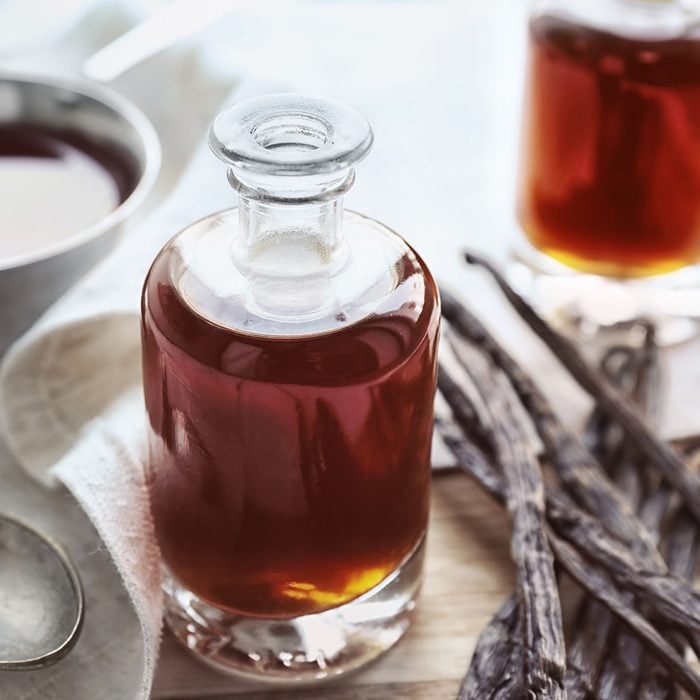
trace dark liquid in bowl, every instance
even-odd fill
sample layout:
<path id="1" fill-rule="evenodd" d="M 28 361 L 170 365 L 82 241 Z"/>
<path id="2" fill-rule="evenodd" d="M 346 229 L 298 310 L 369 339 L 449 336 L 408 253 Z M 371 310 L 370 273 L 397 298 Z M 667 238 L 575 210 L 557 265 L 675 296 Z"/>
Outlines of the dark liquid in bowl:
<path id="1" fill-rule="evenodd" d="M 21 122 L 0 123 L 0 260 L 40 251 L 75 235 L 96 223 L 113 211 L 134 191 L 139 178 L 138 166 L 128 154 L 118 146 L 77 131 Z"/>

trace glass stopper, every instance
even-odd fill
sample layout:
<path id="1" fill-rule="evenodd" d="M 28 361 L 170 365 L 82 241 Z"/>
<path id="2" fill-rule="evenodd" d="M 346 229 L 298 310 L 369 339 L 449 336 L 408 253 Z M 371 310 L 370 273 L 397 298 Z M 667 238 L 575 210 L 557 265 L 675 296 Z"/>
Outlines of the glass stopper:
<path id="1" fill-rule="evenodd" d="M 356 109 L 331 100 L 313 98 L 291 93 L 280 93 L 253 98 L 231 105 L 219 114 L 209 131 L 209 143 L 214 154 L 235 170 L 245 171 L 248 176 L 261 175 L 284 176 L 340 173 L 351 168 L 367 154 L 372 144 L 373 134 L 367 119 Z"/>

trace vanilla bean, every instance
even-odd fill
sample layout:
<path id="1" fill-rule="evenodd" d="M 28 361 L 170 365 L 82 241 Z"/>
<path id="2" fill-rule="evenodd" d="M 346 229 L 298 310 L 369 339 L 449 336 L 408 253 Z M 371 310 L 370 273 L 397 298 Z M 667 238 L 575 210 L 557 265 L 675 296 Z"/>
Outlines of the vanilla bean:
<path id="1" fill-rule="evenodd" d="M 545 531 L 545 513 L 544 490 L 538 459 L 532 448 L 529 433 L 523 429 L 522 410 L 514 393 L 497 387 L 506 385 L 507 379 L 500 371 L 489 366 L 486 357 L 474 352 L 471 364 L 471 373 L 478 372 L 484 379 L 483 384 L 474 384 L 483 397 L 489 396 L 484 408 L 493 439 L 492 445 L 502 472 L 506 505 L 511 516 L 512 530 L 511 552 L 517 570 L 518 600 L 520 615 L 526 692 L 538 698 L 564 698 L 562 682 L 565 668 L 565 649 L 559 598 L 552 556 Z M 466 414 L 464 423 L 470 418 Z"/>
<path id="2" fill-rule="evenodd" d="M 459 691 L 458 700 L 510 700 L 525 696 L 522 683 L 523 653 L 519 623 L 519 610 L 516 596 L 510 596 L 481 634 L 471 660 L 470 667 Z"/>
<path id="3" fill-rule="evenodd" d="M 599 365 L 599 371 L 605 378 L 633 401 L 648 421 L 656 423 L 660 407 L 661 377 L 659 350 L 656 344 L 654 326 L 647 322 L 640 322 L 640 326 L 645 329 L 645 338 L 641 347 L 625 346 L 613 346 L 604 353 Z M 585 445 L 609 473 L 619 465 L 622 453 L 629 453 L 634 444 L 630 442 L 622 429 L 607 413 L 596 405 L 589 419 L 584 436 Z M 638 468 L 639 454 L 632 454 L 634 464 L 625 469 L 641 480 L 644 475 Z"/>
<path id="4" fill-rule="evenodd" d="M 559 535 L 574 544 L 605 569 L 620 587 L 636 594 L 643 603 L 649 606 L 666 621 L 700 634 L 700 599 L 687 582 L 675 575 L 649 567 L 647 562 L 637 554 L 609 536 L 600 521 L 581 511 L 575 511 L 572 504 L 566 498 L 549 494 L 548 499 L 548 517 Z"/>
<path id="5" fill-rule="evenodd" d="M 472 343 L 489 356 L 495 365 L 504 371 L 525 408 L 530 414 L 547 453 L 550 462 L 555 466 L 560 477 L 575 496 L 578 501 L 605 523 L 610 532 L 631 548 L 641 552 L 663 570 L 665 566 L 649 534 L 634 515 L 629 506 L 604 475 L 599 465 L 582 444 L 580 440 L 562 425 L 547 400 L 531 379 L 514 360 L 495 340 L 476 317 L 447 292 L 442 289 L 441 294 L 443 315 L 463 341 Z M 461 356 L 462 343 L 451 333 L 448 338 L 455 351 L 455 356 L 469 372 L 468 364 Z"/>
<path id="6" fill-rule="evenodd" d="M 579 605 L 573 637 L 567 648 L 567 671 L 565 677 L 565 686 L 568 700 L 584 700 L 594 694 L 600 678 L 606 667 L 606 662 L 615 639 L 614 615 L 592 597 L 586 596 Z M 639 487 L 636 469 L 630 462 L 628 450 L 621 450 L 623 436 L 605 414 L 596 408 L 590 417 L 585 434 L 587 448 L 611 471 L 616 472 L 616 483 L 624 493 L 635 492 Z M 608 349 L 601 362 L 601 369 L 619 386 L 631 392 L 636 384 L 642 364 L 639 351 L 626 346 Z M 623 458 L 616 462 L 615 457 Z"/>
<path id="7" fill-rule="evenodd" d="M 616 619 L 610 610 L 592 596 L 587 596 L 579 608 L 579 613 L 575 627 L 577 632 L 567 650 L 567 670 L 565 675 L 564 684 L 568 700 L 584 700 L 594 693 L 600 672 L 610 646 L 609 636 Z"/>
<path id="8" fill-rule="evenodd" d="M 635 696 L 635 700 L 675 700 L 677 697 L 676 684 L 661 663 L 656 661 L 650 668 L 645 670 L 645 674 Z M 669 640 L 676 649 L 676 644 Z"/>
<path id="9" fill-rule="evenodd" d="M 507 373 L 515 390 L 534 419 L 539 433 L 549 452 L 551 461 L 558 466 L 560 475 L 577 496 L 600 520 L 592 525 L 599 531 L 601 523 L 628 547 L 628 551 L 617 542 L 609 541 L 602 547 L 594 540 L 601 534 L 589 532 L 585 523 L 569 523 L 569 536 L 577 537 L 577 546 L 589 545 L 591 556 L 611 567 L 611 573 L 622 586 L 643 596 L 644 600 L 656 607 L 656 612 L 669 621 L 688 627 L 690 632 L 697 634 L 700 629 L 700 601 L 688 584 L 677 577 L 670 576 L 652 538 L 621 497 L 602 474 L 599 466 L 574 435 L 563 428 L 546 400 L 534 384 L 505 351 L 500 348 L 473 315 L 446 293 L 443 296 L 443 311 L 455 330 L 479 346 L 480 351 L 487 353 L 496 365 Z M 452 333 L 448 337 L 455 350 L 455 354 L 468 372 L 470 360 L 461 356 L 469 345 L 467 341 L 456 343 Z M 559 526 L 567 526 L 565 519 Z"/>
<path id="10" fill-rule="evenodd" d="M 438 379 L 445 388 L 445 392 L 450 396 L 451 402 L 457 406 L 461 421 L 461 428 L 458 432 L 460 438 L 466 435 L 471 441 L 474 447 L 489 454 L 492 458 L 494 447 L 491 428 L 486 426 L 482 419 L 482 413 L 473 405 L 473 398 L 464 393 L 465 388 L 457 383 L 441 362 L 438 366 Z"/>
<path id="11" fill-rule="evenodd" d="M 691 520 L 692 516 L 684 507 L 676 514 L 669 539 L 666 553 L 669 569 L 678 575 L 688 580 L 693 580 L 697 563 L 700 534 L 696 523 Z"/>
<path id="12" fill-rule="evenodd" d="M 696 567 L 700 542 L 700 535 L 695 518 L 682 506 L 674 515 L 671 523 L 666 550 L 666 559 L 671 571 L 689 581 L 693 580 Z M 675 697 L 675 686 L 662 664 L 657 661 L 646 669 L 638 691 L 638 700 L 670 700 Z M 669 642 L 682 654 L 686 645 L 685 637 L 677 631 L 670 631 L 668 635 Z"/>
<path id="13" fill-rule="evenodd" d="M 668 621 L 687 628 L 700 634 L 700 600 L 687 583 L 678 577 L 670 575 L 652 541 L 654 557 L 644 557 L 648 548 L 640 549 L 638 542 L 627 546 L 610 536 L 601 521 L 578 509 L 570 498 L 550 483 L 547 493 L 547 514 L 558 534 L 572 541 L 590 557 L 608 570 L 611 576 L 625 589 L 638 595 L 662 617 Z M 461 360 L 469 371 L 472 379 L 483 394 L 493 393 L 490 399 L 494 401 L 495 395 L 512 387 L 500 386 L 495 393 L 492 377 L 494 366 L 486 369 L 479 363 L 480 352 L 468 343 L 463 343 Z M 462 418 L 462 423 L 471 426 L 474 419 L 472 410 L 460 416 L 460 404 L 455 397 L 461 395 L 462 402 L 469 399 L 454 386 L 447 386 L 443 383 L 446 373 L 443 367 L 438 378 L 438 386 L 453 410 L 458 421 Z M 649 533 L 630 511 L 630 518 L 636 522 L 635 528 L 645 531 L 647 540 L 651 539 Z M 493 431 L 496 439 L 498 431 Z"/>
<path id="14" fill-rule="evenodd" d="M 583 440 L 584 445 L 596 458 L 599 463 L 609 472 L 617 452 L 623 447 L 625 437 L 624 433 L 606 413 L 596 406 L 589 417 L 584 433 Z M 601 359 L 599 366 L 600 371 L 605 373 L 609 380 L 626 392 L 630 391 L 636 382 L 636 373 L 640 366 L 639 352 L 630 347 L 616 347 L 608 349 Z"/>
<path id="15" fill-rule="evenodd" d="M 460 689 L 459 700 L 506 700 L 525 696 L 523 689 L 523 673 L 525 658 L 522 643 L 521 611 L 516 596 L 511 596 L 482 632 L 471 660 L 469 670 Z M 476 431 L 483 435 L 481 422 L 467 398 L 441 364 L 438 369 L 438 379 L 443 395 L 450 396 L 450 403 L 462 419 L 459 428 L 456 423 L 437 414 L 434 421 L 444 443 L 457 459 L 461 468 L 474 478 L 487 493 L 504 505 L 506 500 L 506 487 L 502 475 L 494 469 L 490 460 L 479 447 L 465 439 L 464 432 Z"/>
<path id="16" fill-rule="evenodd" d="M 489 458 L 485 456 L 483 452 L 470 441 L 466 440 L 459 427 L 452 421 L 436 414 L 435 425 L 444 443 L 457 460 L 460 468 L 474 478 L 485 491 L 502 505 L 505 503 L 504 486 L 501 475 L 493 468 Z M 456 386 L 449 377 L 442 366 L 439 366 L 438 381 L 441 393 L 452 397 L 448 400 L 454 405 L 462 402 L 459 393 L 450 391 Z"/>
<path id="17" fill-rule="evenodd" d="M 678 654 L 636 610 L 625 602 L 623 596 L 600 569 L 586 562 L 572 547 L 556 536 L 552 530 L 548 529 L 550 544 L 558 559 L 571 576 L 576 580 L 592 595 L 602 602 L 637 633 L 648 647 L 664 664 L 673 674 L 680 684 L 695 698 L 700 698 L 700 679 Z M 492 490 L 494 484 L 502 484 L 502 478 L 481 452 L 479 465 L 475 468 L 474 463 L 460 465 L 466 472 L 484 486 L 482 475 L 491 471 L 490 485 L 486 489 L 494 495 L 498 495 L 499 487 Z M 447 433 L 443 432 L 450 422 L 442 417 L 437 426 L 442 436 L 447 435 L 454 446 L 459 429 L 455 428 Z M 454 456 L 459 460 L 459 451 L 453 451 Z M 461 441 L 468 443 L 463 436 Z M 478 450 L 471 454 L 480 454 Z"/>
<path id="18" fill-rule="evenodd" d="M 679 467 L 676 471 L 676 477 L 680 474 L 681 478 L 680 481 L 677 477 L 674 481 L 674 473 L 668 469 L 662 470 L 669 479 L 673 481 L 674 485 L 682 491 L 687 501 L 688 499 L 688 491 L 683 492 L 683 484 L 686 483 L 697 482 L 696 476 L 689 471 L 677 456 L 670 448 L 666 448 L 663 444 L 647 431 L 645 431 L 643 437 L 642 435 L 641 447 L 645 449 L 644 438 L 650 436 L 652 439 L 652 441 L 661 446 L 661 450 L 662 454 L 664 451 L 676 457 L 676 467 Z M 606 404 L 604 399 L 600 402 L 604 408 L 608 409 L 611 416 L 621 421 L 623 427 L 627 428 L 629 434 L 630 426 L 625 423 L 625 413 L 621 416 L 619 412 L 614 411 L 610 411 L 610 407 Z M 686 619 L 686 624 L 692 627 L 691 638 L 694 642 L 697 641 L 693 638 L 698 636 L 697 624 L 700 620 L 696 615 L 694 620 L 690 620 Z M 670 610 L 668 609 L 663 610 L 664 617 L 668 620 L 674 620 L 674 614 L 669 615 Z M 699 511 L 697 500 L 692 500 L 691 498 L 691 503 L 688 505 L 691 507 L 695 506 L 695 515 Z M 647 549 L 651 553 L 648 542 L 642 542 L 642 549 Z M 632 429 L 636 430 L 636 429 L 640 427 L 639 422 L 632 424 Z M 603 387 L 607 388 L 610 386 L 604 382 L 598 381 Z M 658 560 L 653 567 L 652 572 L 658 569 Z M 542 435 L 542 432 L 540 433 L 543 438 L 543 442 L 547 443 L 546 436 Z M 649 452 L 647 448 L 647 453 L 652 459 L 654 456 L 654 454 L 649 455 Z M 673 612 L 681 612 L 682 614 L 682 609 L 678 609 Z M 551 441 L 548 446 L 549 448 L 553 447 Z M 663 598 L 663 593 L 660 591 L 656 591 L 657 595 L 660 592 Z M 659 466 L 663 467 L 669 465 L 660 464 Z M 572 369 L 571 365 L 567 365 L 568 369 Z M 634 542 L 630 542 L 630 546 L 634 546 Z M 593 374 L 590 371 L 590 367 L 588 366 L 589 374 Z M 599 394 L 595 394 L 597 398 L 601 399 L 600 398 Z M 561 466 L 559 463 L 560 469 L 560 473 L 562 473 Z M 578 353 L 574 355 L 579 359 Z M 554 337 L 557 337 L 556 334 L 552 333 Z M 694 604 L 691 597 L 691 604 Z M 594 374 L 594 379 L 598 378 Z M 589 499 L 589 501 L 589 507 L 591 504 Z M 605 395 L 602 396 L 605 400 Z M 575 349 L 573 353 L 576 353 Z M 632 416 L 634 413 L 632 410 Z M 677 601 L 675 605 L 678 605 Z M 612 391 L 615 392 L 614 388 Z M 544 417 L 547 418 L 546 414 Z"/>
<path id="19" fill-rule="evenodd" d="M 623 394 L 599 375 L 580 354 L 573 344 L 550 327 L 525 300 L 512 289 L 503 276 L 490 261 L 471 253 L 464 253 L 467 263 L 481 266 L 490 273 L 516 312 L 543 341 L 569 371 L 574 379 L 615 419 L 637 445 L 639 449 L 664 475 L 682 496 L 688 508 L 696 518 L 700 520 L 700 480 L 697 475 L 688 470 L 680 456 L 666 443 L 656 437 Z"/>
<path id="20" fill-rule="evenodd" d="M 636 698 L 637 688 L 644 670 L 645 658 L 645 651 L 637 637 L 629 630 L 623 627 L 615 637 L 607 662 L 601 670 L 598 686 L 598 696 L 616 700 L 626 700 Z M 662 486 L 640 506 L 640 519 L 655 536 L 659 536 L 662 521 L 670 500 L 671 492 Z M 645 606 L 638 606 L 642 614 L 646 613 Z M 659 627 L 660 632 L 667 633 L 667 628 Z M 631 597 L 630 604 L 635 600 Z"/>
<path id="21" fill-rule="evenodd" d="M 634 607 L 629 605 L 620 592 L 604 575 L 601 570 L 586 563 L 570 545 L 553 535 L 550 539 L 551 547 L 560 562 L 574 579 L 592 595 L 605 604 L 622 622 L 633 630 L 646 646 L 651 651 L 661 660 L 677 682 L 695 698 L 700 698 L 700 678 L 678 653 L 650 623 L 640 615 Z"/>
<path id="22" fill-rule="evenodd" d="M 576 543 L 590 555 L 597 556 L 597 551 L 601 546 L 600 540 L 610 539 L 604 529 L 588 515 L 579 512 L 579 522 L 574 528 Z M 548 500 L 551 504 L 548 510 L 551 520 L 556 528 L 564 526 L 571 529 L 571 519 L 577 511 L 576 507 L 567 502 L 557 503 L 556 497 L 552 497 L 550 488 L 550 496 Z M 440 373 L 440 389 L 455 413 L 455 417 L 459 422 L 460 414 L 460 401 L 456 401 L 455 397 L 460 393 L 459 387 L 453 382 L 446 385 L 445 379 L 450 377 L 443 367 Z M 471 348 L 470 355 L 467 359 L 472 378 L 476 384 L 488 382 L 489 372 L 478 372 L 479 366 L 474 360 L 473 353 L 479 352 Z M 469 430 L 474 430 L 474 410 L 461 410 L 462 421 L 468 426 Z M 492 479 L 491 491 L 503 493 L 503 487 L 498 485 L 498 479 Z M 636 583 L 643 588 L 649 585 L 648 580 Z M 612 541 L 611 545 L 613 550 L 619 547 L 619 543 Z M 478 431 L 483 434 L 486 430 L 483 425 Z M 462 402 L 467 401 L 466 396 L 462 395 Z M 629 562 L 623 562 L 623 568 L 628 566 Z M 630 607 L 628 603 L 623 602 L 626 606 Z M 623 569 L 623 577 L 626 575 Z M 625 553 L 623 547 L 623 558 Z"/>
<path id="23" fill-rule="evenodd" d="M 669 700 L 676 695 L 674 681 L 668 674 L 664 666 L 655 659 L 651 659 L 649 664 L 640 659 L 639 670 L 641 674 L 641 678 L 636 697 L 646 700 Z M 666 628 L 662 630 L 670 644 L 677 650 L 679 654 L 683 655 L 686 647 L 686 641 L 682 634 L 675 630 Z M 675 574 L 680 575 L 679 567 L 671 567 L 671 561 L 668 565 Z M 692 524 L 694 529 L 696 524 L 692 516 L 688 514 L 688 519 Z M 674 523 L 670 538 L 674 539 L 676 532 Z"/>
<path id="24" fill-rule="evenodd" d="M 560 451 L 552 455 L 552 459 L 561 462 L 569 459 L 574 451 L 575 468 L 570 465 L 571 477 L 567 483 L 575 485 L 577 495 L 581 494 L 585 482 L 592 483 L 608 499 L 581 499 L 597 505 L 602 503 L 615 508 L 598 508 L 598 520 L 581 513 L 575 518 L 567 516 L 574 513 L 569 503 L 560 503 L 550 495 L 548 509 L 550 516 L 559 518 L 558 526 L 560 534 L 565 531 L 568 538 L 575 538 L 578 547 L 588 547 L 588 554 L 608 568 L 618 583 L 642 596 L 666 619 L 700 633 L 700 600 L 685 581 L 670 575 L 650 535 L 602 474 L 599 467 L 586 451 L 563 430 L 551 411 L 550 430 L 558 429 L 565 436 Z M 460 348 L 455 347 L 455 355 L 468 371 L 473 363 L 474 351 L 469 343 L 463 343 Z M 606 517 L 610 518 L 617 534 L 626 536 L 625 546 L 612 538 L 605 538 L 602 522 L 610 529 L 611 523 Z M 595 481 L 588 473 L 581 480 L 575 477 L 588 463 L 590 472 L 596 471 Z M 639 532 L 639 539 L 630 538 L 630 532 Z M 484 339 L 482 334 L 481 345 L 483 350 Z M 454 342 L 454 337 L 450 334 L 449 339 Z"/>
<path id="25" fill-rule="evenodd" d="M 480 636 L 471 660 L 469 669 L 460 689 L 458 700 L 507 700 L 524 696 L 523 681 L 524 655 L 522 645 L 521 616 L 516 596 L 511 596 L 489 623 Z M 435 425 L 443 441 L 458 461 L 459 466 L 478 483 L 484 490 L 501 504 L 505 505 L 505 486 L 502 476 L 492 465 L 491 459 L 487 457 L 481 449 L 465 438 L 465 433 L 476 427 L 481 430 L 480 419 L 460 389 L 443 367 L 438 367 L 438 381 L 444 394 L 450 397 L 450 402 L 462 417 L 461 426 L 457 425 L 453 420 L 442 417 L 438 411 L 435 418 Z"/>
<path id="26" fill-rule="evenodd" d="M 624 569 L 631 563 L 640 563 L 645 564 L 646 570 L 644 567 L 640 570 L 633 573 L 632 578 L 638 577 L 638 580 L 631 585 L 629 580 L 627 580 L 628 573 L 621 575 L 618 571 L 618 581 L 621 578 L 624 584 L 623 588 L 642 591 L 644 596 L 650 596 L 651 608 L 654 612 L 659 612 L 655 608 L 660 608 L 664 613 L 666 619 L 673 619 L 677 612 L 678 604 L 673 602 L 671 607 L 676 609 L 670 612 L 667 610 L 663 611 L 665 592 L 664 587 L 668 582 L 664 580 L 667 576 L 665 568 L 658 566 L 658 554 L 653 550 L 655 557 L 651 557 L 652 562 L 651 569 L 648 571 L 649 560 L 645 563 L 643 555 L 647 553 L 651 539 L 648 532 L 646 533 L 648 541 L 640 546 L 634 547 L 634 541 L 629 536 L 630 532 L 636 528 L 641 526 L 632 519 L 632 523 L 631 527 L 623 523 L 623 527 L 619 528 L 620 523 L 616 523 L 611 529 L 617 535 L 623 534 L 622 540 L 623 542 L 627 539 L 629 544 L 636 550 L 632 555 L 632 560 L 624 562 L 625 556 L 624 548 L 620 551 L 615 551 L 619 544 L 614 542 L 611 550 L 609 547 L 610 542 L 604 542 L 605 546 L 603 550 L 608 546 L 608 551 L 599 552 L 599 544 L 594 541 L 599 537 L 610 539 L 605 531 L 593 532 L 593 538 L 592 538 L 587 526 L 592 524 L 584 519 L 580 522 L 575 523 L 567 522 L 566 519 L 562 518 L 563 512 L 556 513 L 557 506 L 561 507 L 564 504 L 557 504 L 555 496 L 553 509 L 548 500 L 548 515 L 553 511 L 554 517 L 549 519 L 555 527 L 560 526 L 573 529 L 569 531 L 569 535 L 574 534 L 572 538 L 583 551 L 586 551 L 588 556 L 591 556 L 605 562 L 608 567 L 611 563 L 608 559 L 611 555 L 615 561 L 612 568 L 621 564 Z M 496 347 L 494 352 L 495 342 L 484 332 L 478 321 L 470 327 L 467 323 L 468 329 L 467 333 L 462 332 L 462 335 L 474 342 L 476 340 L 480 351 L 486 352 L 496 364 L 503 369 L 510 370 L 507 373 L 513 385 L 513 388 L 519 389 L 518 393 L 521 399 L 529 410 L 532 404 L 532 394 L 528 395 L 527 386 L 528 379 L 509 357 L 505 358 L 511 362 L 510 368 L 507 361 L 504 368 L 503 355 L 499 356 L 500 348 Z M 675 659 L 668 654 L 668 648 L 664 649 L 653 643 L 656 655 L 661 655 L 664 665 L 668 667 L 670 662 L 670 666 L 674 671 L 674 676 L 683 683 L 685 687 L 697 697 L 697 678 L 689 682 L 688 671 L 683 662 L 676 652 Z M 577 494 L 580 500 L 588 505 L 592 504 L 599 509 L 601 501 L 605 505 L 609 505 L 611 500 L 613 507 L 613 513 L 616 509 L 621 511 L 622 519 L 630 517 L 623 509 L 617 509 L 614 491 L 612 499 L 607 492 L 604 481 L 598 477 L 603 475 L 596 475 L 595 479 L 598 490 L 594 498 L 586 497 L 581 498 L 580 488 L 571 489 L 573 493 Z M 606 568 L 600 569 L 596 567 L 592 567 L 588 561 L 582 569 L 591 569 L 595 568 L 597 574 L 604 577 L 609 589 L 608 594 L 612 589 L 620 599 L 615 601 L 615 606 L 610 606 L 619 614 L 620 610 L 627 609 L 626 616 L 631 615 L 630 610 L 632 606 L 624 600 L 620 589 L 609 580 L 603 572 Z M 637 633 L 641 633 L 644 637 L 646 644 L 659 640 L 653 636 L 655 631 L 651 628 L 652 632 L 644 628 L 644 621 L 640 615 L 638 620 L 634 616 L 629 618 L 632 622 L 632 626 Z M 565 542 L 559 540 L 552 543 L 553 547 L 557 546 L 559 553 L 566 551 L 566 547 L 572 548 Z M 657 583 L 651 583 L 642 579 L 649 576 L 652 578 L 657 578 L 663 581 L 660 589 Z M 572 483 L 577 487 L 581 487 L 581 482 L 569 474 L 568 484 Z M 449 308 L 446 317 L 460 330 L 459 324 L 455 324 Z M 494 485 L 498 483 L 498 477 L 493 477 L 491 485 L 493 491 Z M 683 626 L 687 626 L 688 621 L 684 615 L 680 624 Z M 690 589 L 680 589 L 684 595 L 688 593 L 694 595 Z M 545 406 L 544 416 L 547 420 L 551 417 L 547 413 L 548 406 Z M 512 370 L 514 365 L 515 367 L 516 381 L 513 381 Z M 540 418 L 543 416 L 541 403 L 539 407 L 540 413 L 537 417 Z M 538 425 L 538 431 L 543 438 L 541 426 Z M 672 581 L 671 588 L 677 585 L 677 581 Z M 599 596 L 609 603 L 611 601 L 603 596 Z M 691 596 L 691 609 L 695 606 Z M 456 315 L 460 317 L 458 320 L 462 321 L 461 313 Z M 594 463 L 594 469 L 599 469 L 598 465 Z M 680 660 L 681 668 L 677 668 L 677 664 Z M 697 442 L 697 439 L 693 439 L 689 442 Z M 593 551 L 586 550 L 592 546 Z M 556 417 L 553 422 L 556 428 Z M 484 339 L 486 339 L 486 347 L 484 347 Z M 571 468 L 571 459 L 568 465 Z M 528 397 L 530 400 L 530 405 L 528 405 Z M 472 410 L 472 425 L 473 423 L 473 412 Z M 465 367 L 469 372 L 469 366 Z M 674 590 L 672 597 L 677 591 Z M 590 463 L 590 457 L 588 457 L 589 465 Z M 680 670 L 680 674 L 675 672 Z M 657 561 L 653 562 L 656 557 Z M 617 515 L 621 515 L 618 511 Z M 575 574 L 575 570 L 571 572 Z M 551 447 L 551 444 L 546 447 Z"/>
<path id="27" fill-rule="evenodd" d="M 593 439 L 593 447 L 621 492 L 625 494 L 630 505 L 638 510 L 641 522 L 658 542 L 661 524 L 670 496 L 666 489 L 653 491 L 642 501 L 644 476 L 634 447 L 613 421 L 596 407 L 589 422 L 589 434 Z M 609 349 L 600 362 L 600 372 L 611 382 L 632 399 L 649 420 L 658 415 L 660 375 L 659 353 L 655 341 L 655 330 L 651 324 L 643 324 L 646 332 L 642 348 L 625 346 Z M 601 611 L 596 622 L 607 630 L 608 639 L 594 647 L 594 652 L 605 648 L 606 653 L 590 658 L 591 682 L 597 679 L 597 695 L 614 700 L 634 698 L 642 669 L 643 649 L 635 635 L 626 628 L 611 628 L 609 611 Z M 589 600 L 590 605 L 599 610 L 599 604 Z M 596 426 L 599 432 L 590 434 Z"/>
<path id="28" fill-rule="evenodd" d="M 592 543 L 594 545 L 592 554 L 597 554 L 595 545 L 597 544 L 591 541 L 590 533 L 586 534 L 586 528 L 584 527 L 582 528 L 578 527 L 574 528 L 574 532 L 577 532 L 578 542 L 579 546 L 583 545 L 584 546 L 591 547 Z M 482 351 L 484 350 L 484 341 L 485 337 L 488 341 L 488 336 L 480 329 L 477 326 L 477 331 L 476 336 L 478 339 L 480 347 L 479 350 Z M 487 348 L 488 354 L 494 362 L 498 359 L 497 353 L 493 353 L 493 347 Z M 625 574 L 624 570 L 629 563 L 624 561 L 624 552 L 623 553 L 623 560 L 621 563 L 619 559 L 615 562 L 619 565 L 622 564 L 622 568 L 623 570 L 622 574 L 624 579 Z M 657 604 L 659 597 L 663 598 L 660 594 L 658 590 L 654 592 L 654 585 L 652 585 L 652 599 L 655 595 L 657 599 L 656 602 Z M 643 589 L 648 587 L 648 582 L 642 581 L 640 585 L 638 580 L 635 585 Z M 642 552 L 649 547 L 635 547 L 634 539 L 630 544 L 637 549 L 638 553 Z M 605 482 L 601 479 L 598 481 L 602 482 L 604 487 L 600 489 L 602 492 L 604 497 L 606 496 L 605 491 Z M 470 366 L 470 361 L 465 362 L 467 363 L 462 362 L 469 372 Z M 607 484 L 608 491 L 609 489 L 613 494 L 613 505 L 615 496 L 619 499 L 619 496 L 612 491 Z M 641 524 L 636 524 L 630 529 L 632 530 L 641 528 Z M 469 416 L 469 421 L 473 420 L 473 412 L 471 412 Z M 613 543 L 613 554 L 615 554 L 615 545 L 618 543 Z M 657 566 L 652 567 L 655 568 L 659 568 L 661 572 L 665 573 L 663 569 Z M 448 316 L 450 320 L 453 320 L 452 316 Z M 626 529 L 622 528 L 622 532 L 624 533 Z M 619 551 L 613 558 L 619 555 Z M 560 516 L 563 512 L 565 511 L 560 511 Z M 650 539 L 648 533 L 647 534 L 647 538 Z M 585 535 L 582 540 L 581 537 L 582 535 Z M 576 483 L 575 478 L 572 482 Z M 594 468 L 598 469 L 596 464 Z M 527 391 L 523 393 L 527 395 Z M 461 330 L 458 327 L 457 330 Z M 522 389 L 522 383 L 520 388 Z M 618 526 L 618 532 L 620 529 Z M 501 364 L 500 362 L 496 364 Z M 620 575 L 618 571 L 618 576 Z M 672 584 L 675 585 L 675 582 Z M 600 533 L 597 534 L 600 535 Z"/>

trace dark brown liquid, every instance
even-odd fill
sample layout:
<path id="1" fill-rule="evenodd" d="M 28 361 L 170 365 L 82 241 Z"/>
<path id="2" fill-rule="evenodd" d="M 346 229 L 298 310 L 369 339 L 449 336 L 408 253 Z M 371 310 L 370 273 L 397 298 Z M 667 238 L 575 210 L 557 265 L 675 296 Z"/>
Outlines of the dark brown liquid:
<path id="1" fill-rule="evenodd" d="M 0 123 L 0 259 L 36 252 L 82 231 L 104 218 L 132 193 L 138 181 L 137 165 L 116 146 L 102 142 L 80 132 L 26 123 Z"/>
<path id="2" fill-rule="evenodd" d="M 154 264 L 145 289 L 143 319 L 145 396 L 151 428 L 151 501 L 158 539 L 165 563 L 181 583 L 209 603 L 251 616 L 286 617 L 318 612 L 350 601 L 380 583 L 417 546 L 427 528 L 429 469 L 439 312 L 435 287 L 430 279 L 423 303 L 398 304 L 341 331 L 294 340 L 246 335 L 213 326 L 186 307 L 169 281 L 167 250 Z M 402 262 L 404 278 L 423 273 L 423 268 L 406 257 Z"/>
<path id="3" fill-rule="evenodd" d="M 667 40 L 625 38 L 556 18 L 546 16 L 531 23 L 531 59 L 524 136 L 524 158 L 519 208 L 521 221 L 532 244 L 571 266 L 599 274 L 618 276 L 638 276 L 670 271 L 700 260 L 700 40 L 692 37 Z"/>

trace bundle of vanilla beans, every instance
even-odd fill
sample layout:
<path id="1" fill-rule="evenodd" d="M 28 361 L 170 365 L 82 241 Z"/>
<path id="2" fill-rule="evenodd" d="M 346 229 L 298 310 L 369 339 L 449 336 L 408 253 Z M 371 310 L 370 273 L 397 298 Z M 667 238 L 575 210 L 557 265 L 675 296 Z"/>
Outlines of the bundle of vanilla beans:
<path id="1" fill-rule="evenodd" d="M 572 344 L 549 327 L 509 285 L 491 263 L 468 253 L 465 259 L 488 270 L 512 306 L 596 402 L 583 437 L 564 427 L 537 385 L 464 306 L 448 294 L 442 293 L 443 315 L 447 322 L 438 385 L 449 410 L 438 411 L 437 428 L 461 467 L 508 510 L 512 528 L 512 553 L 519 585 L 481 635 L 459 695 L 462 700 L 537 698 L 661 700 L 675 698 L 681 688 L 694 698 L 700 698 L 700 675 L 686 659 L 688 648 L 700 657 L 700 596 L 691 586 L 700 544 L 700 479 L 694 465 L 700 462 L 700 438 L 667 443 L 658 438 L 654 429 L 659 392 L 659 361 L 653 326 L 641 323 L 645 338 L 639 346 L 610 347 L 596 369 L 586 362 Z M 560 582 L 565 573 L 585 592 L 565 638 L 559 595 Z"/>

